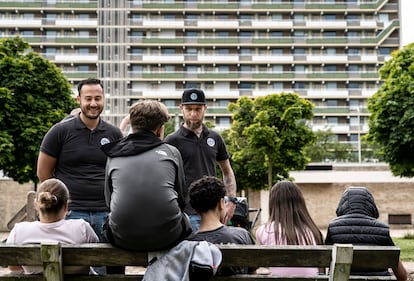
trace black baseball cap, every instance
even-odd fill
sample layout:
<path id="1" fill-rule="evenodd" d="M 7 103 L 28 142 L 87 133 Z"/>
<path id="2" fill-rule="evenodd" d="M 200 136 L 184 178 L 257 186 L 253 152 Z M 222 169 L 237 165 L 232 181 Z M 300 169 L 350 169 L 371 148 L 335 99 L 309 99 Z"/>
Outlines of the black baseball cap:
<path id="1" fill-rule="evenodd" d="M 181 104 L 183 105 L 192 104 L 206 104 L 205 95 L 203 91 L 200 89 L 192 88 L 190 89 L 186 89 L 184 92 L 183 91 Z"/>

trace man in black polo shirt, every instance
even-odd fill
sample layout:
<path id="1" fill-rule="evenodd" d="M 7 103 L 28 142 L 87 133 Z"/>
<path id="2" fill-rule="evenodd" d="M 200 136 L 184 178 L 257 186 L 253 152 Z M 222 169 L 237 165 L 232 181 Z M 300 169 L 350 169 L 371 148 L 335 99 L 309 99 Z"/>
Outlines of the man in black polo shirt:
<path id="1" fill-rule="evenodd" d="M 76 219 L 81 218 L 90 223 L 100 240 L 104 242 L 103 229 L 104 220 L 108 213 L 104 195 L 105 168 L 107 157 L 101 149 L 102 145 L 117 140 L 123 136 L 119 128 L 102 120 L 100 115 L 104 108 L 105 98 L 102 84 L 99 79 L 89 78 L 79 82 L 77 99 L 81 112 L 54 125 L 43 138 L 37 164 L 37 175 L 40 181 L 52 178 L 57 178 L 63 181 L 69 189 L 71 199 L 67 219 Z"/>
<path id="2" fill-rule="evenodd" d="M 226 211 L 225 224 L 233 215 L 236 204 L 236 193 L 237 187 L 234 173 L 229 160 L 229 155 L 223 140 L 221 136 L 216 132 L 208 128 L 203 122 L 205 113 L 207 108 L 205 96 L 203 91 L 199 89 L 186 89 L 182 95 L 182 101 L 180 106 L 183 116 L 184 122 L 177 131 L 169 135 L 165 140 L 168 143 L 177 147 L 181 154 L 184 164 L 186 187 L 188 188 L 192 182 L 206 176 L 216 176 L 216 165 L 218 164 L 222 172 L 227 195 L 230 199 L 226 206 Z M 190 216 L 190 219 L 194 232 L 199 228 L 201 218 L 188 203 L 185 212 Z"/>

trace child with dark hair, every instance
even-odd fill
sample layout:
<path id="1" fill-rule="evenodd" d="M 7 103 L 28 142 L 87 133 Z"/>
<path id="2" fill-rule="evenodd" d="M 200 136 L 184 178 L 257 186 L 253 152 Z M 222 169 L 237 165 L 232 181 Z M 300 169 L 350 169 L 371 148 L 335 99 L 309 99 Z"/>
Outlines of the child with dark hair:
<path id="1" fill-rule="evenodd" d="M 210 176 L 205 176 L 200 179 L 193 182 L 190 186 L 190 204 L 201 217 L 201 221 L 199 229 L 188 238 L 188 240 L 205 241 L 216 244 L 255 244 L 255 243 L 250 233 L 245 228 L 228 226 L 223 224 L 226 213 L 225 202 L 225 195 L 226 193 L 224 183 L 216 177 Z M 223 275 L 246 273 L 254 270 L 250 270 L 247 268 L 224 268 L 220 269 L 218 274 Z"/>
<path id="2" fill-rule="evenodd" d="M 288 181 L 281 181 L 274 185 L 270 191 L 269 200 L 269 218 L 267 223 L 259 226 L 256 232 L 256 238 L 259 244 L 264 245 L 310 245 L 323 244 L 323 237 L 319 229 L 309 214 L 303 195 L 300 189 L 295 183 Z M 323 273 L 323 269 L 314 268 L 282 267 L 270 267 L 271 275 L 310 276 L 316 275 L 320 272 Z"/>
<path id="3" fill-rule="evenodd" d="M 42 182 L 39 187 L 35 200 L 35 207 L 38 212 L 39 217 L 39 221 L 17 223 L 11 231 L 7 239 L 6 244 L 29 244 L 45 242 L 60 242 L 66 244 L 76 244 L 100 242 L 91 225 L 82 219 L 75 219 L 65 220 L 68 209 L 69 199 L 69 192 L 65 184 L 61 181 L 55 178 L 51 178 Z M 42 272 L 42 267 L 34 266 L 14 265 L 8 267 L 12 271 L 24 271 L 25 274 L 38 274 Z M 64 268 L 64 273 L 71 274 L 87 274 L 91 271 L 89 267 L 76 267 L 72 266 Z"/>

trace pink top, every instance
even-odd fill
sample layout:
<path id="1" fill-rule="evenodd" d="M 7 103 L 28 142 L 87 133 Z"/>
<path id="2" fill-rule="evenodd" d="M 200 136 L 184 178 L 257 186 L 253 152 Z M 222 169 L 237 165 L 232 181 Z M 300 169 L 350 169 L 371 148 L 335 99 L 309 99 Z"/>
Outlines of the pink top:
<path id="1" fill-rule="evenodd" d="M 280 237 L 278 243 L 276 243 L 274 228 L 274 224 L 273 222 L 269 224 L 260 225 L 256 231 L 256 238 L 257 242 L 261 245 L 267 245 L 271 246 L 278 245 L 285 245 L 286 243 L 284 238 Z M 313 276 L 318 275 L 318 268 L 300 267 L 270 267 L 269 269 L 272 275 L 289 276 Z M 316 245 L 316 241 L 314 240 L 313 235 L 310 235 L 312 238 L 313 245 Z M 303 241 L 302 245 L 306 244 Z"/>

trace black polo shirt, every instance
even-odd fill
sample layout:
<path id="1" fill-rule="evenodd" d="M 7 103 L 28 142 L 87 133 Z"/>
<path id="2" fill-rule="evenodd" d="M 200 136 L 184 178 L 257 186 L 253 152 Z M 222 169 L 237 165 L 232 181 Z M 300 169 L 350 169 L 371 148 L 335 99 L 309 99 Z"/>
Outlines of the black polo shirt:
<path id="1" fill-rule="evenodd" d="M 54 176 L 64 182 L 69 189 L 71 200 L 69 207 L 70 210 L 79 210 L 98 211 L 107 210 L 104 195 L 105 167 L 107 158 L 101 149 L 101 145 L 114 141 L 122 137 L 121 131 L 116 127 L 106 122 L 101 119 L 98 126 L 92 131 L 81 121 L 79 116 L 74 117 L 66 119 L 54 125 L 45 136 L 40 147 L 40 151 L 49 155 L 57 159 Z"/>

